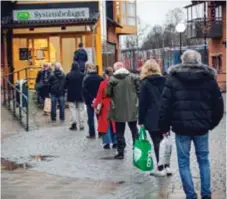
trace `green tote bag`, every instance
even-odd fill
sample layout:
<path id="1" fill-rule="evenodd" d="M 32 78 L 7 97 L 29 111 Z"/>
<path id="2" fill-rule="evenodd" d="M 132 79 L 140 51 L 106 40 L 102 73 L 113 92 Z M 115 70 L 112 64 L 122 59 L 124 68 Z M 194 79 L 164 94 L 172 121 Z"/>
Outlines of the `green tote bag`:
<path id="1" fill-rule="evenodd" d="M 153 160 L 151 154 L 151 145 L 147 138 L 146 132 L 144 127 L 141 127 L 139 131 L 139 138 L 135 141 L 133 153 L 133 165 L 143 171 L 149 171 L 153 170 Z"/>

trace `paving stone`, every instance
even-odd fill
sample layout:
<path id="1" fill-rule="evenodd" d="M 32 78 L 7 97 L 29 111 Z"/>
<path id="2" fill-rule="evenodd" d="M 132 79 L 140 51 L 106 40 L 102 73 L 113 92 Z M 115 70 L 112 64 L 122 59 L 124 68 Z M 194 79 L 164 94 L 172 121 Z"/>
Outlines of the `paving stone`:
<path id="1" fill-rule="evenodd" d="M 184 193 L 179 193 L 182 189 L 182 185 L 180 179 L 178 169 L 175 145 L 173 144 L 173 154 L 171 160 L 171 166 L 174 172 L 172 177 L 163 179 L 152 177 L 146 172 L 141 172 L 132 166 L 132 144 L 129 129 L 127 129 L 126 134 L 127 147 L 126 150 L 126 157 L 124 161 L 106 160 L 99 159 L 105 157 L 113 157 L 116 152 L 115 150 L 103 151 L 101 139 L 91 140 L 87 140 L 85 137 L 88 131 L 87 126 L 83 132 L 75 132 L 69 131 L 67 122 L 63 125 L 52 126 L 46 121 L 42 121 L 45 122 L 44 128 L 31 131 L 12 134 L 2 140 L 2 157 L 21 163 L 29 163 L 34 167 L 29 170 L 20 170 L 9 172 L 2 172 L 2 199 L 12 196 L 12 198 L 49 198 L 79 198 L 84 199 L 88 198 L 95 199 L 128 199 L 151 199 L 162 198 L 167 199 L 167 197 L 177 199 L 181 197 L 185 198 Z M 225 116 L 219 126 L 210 133 L 210 153 L 212 176 L 212 190 L 217 199 L 225 199 L 226 185 L 226 152 L 225 148 L 226 144 L 226 125 Z M 197 192 L 200 190 L 199 171 L 194 151 L 194 148 L 192 144 L 191 165 L 193 178 Z M 48 161 L 38 161 L 30 157 L 39 154 L 57 156 Z M 27 190 L 31 190 L 29 194 L 24 194 Z M 44 117 L 40 113 L 39 118 Z M 44 193 L 40 197 L 39 193 Z M 174 143 L 174 135 L 172 138 Z"/>

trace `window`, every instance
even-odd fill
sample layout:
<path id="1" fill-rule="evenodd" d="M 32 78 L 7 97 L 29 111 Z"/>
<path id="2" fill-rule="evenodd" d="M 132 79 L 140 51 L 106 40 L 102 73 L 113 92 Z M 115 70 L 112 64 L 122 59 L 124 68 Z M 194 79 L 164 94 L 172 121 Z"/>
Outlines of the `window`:
<path id="1" fill-rule="evenodd" d="M 122 18 L 121 22 L 123 25 L 136 26 L 136 1 L 132 1 L 124 0 L 126 1 L 121 1 L 121 8 Z"/>
<path id="2" fill-rule="evenodd" d="M 221 71 L 222 65 L 222 56 L 220 55 L 216 56 L 212 56 L 212 66 L 216 69 L 218 73 Z"/>
<path id="3" fill-rule="evenodd" d="M 217 20 L 221 20 L 222 16 L 222 6 L 219 6 L 215 8 L 215 17 Z"/>

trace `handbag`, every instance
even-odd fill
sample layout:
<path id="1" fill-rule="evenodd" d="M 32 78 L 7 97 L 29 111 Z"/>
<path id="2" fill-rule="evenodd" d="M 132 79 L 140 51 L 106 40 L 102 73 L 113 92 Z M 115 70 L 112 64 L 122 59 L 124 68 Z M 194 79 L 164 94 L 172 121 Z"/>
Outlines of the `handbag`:
<path id="1" fill-rule="evenodd" d="M 168 135 L 169 136 L 164 136 L 160 144 L 159 151 L 159 159 L 158 166 L 164 165 L 166 164 L 170 164 L 171 155 L 172 151 L 172 141 L 170 136 Z"/>
<path id="2" fill-rule="evenodd" d="M 139 131 L 139 135 L 138 139 L 135 142 L 133 153 L 133 165 L 139 169 L 143 171 L 149 171 L 153 170 L 153 160 L 151 154 L 151 145 L 147 138 L 146 132 L 144 127 L 141 127 Z"/>
<path id="3" fill-rule="evenodd" d="M 44 107 L 44 112 L 50 113 L 51 111 L 51 99 L 49 98 L 45 98 Z"/>

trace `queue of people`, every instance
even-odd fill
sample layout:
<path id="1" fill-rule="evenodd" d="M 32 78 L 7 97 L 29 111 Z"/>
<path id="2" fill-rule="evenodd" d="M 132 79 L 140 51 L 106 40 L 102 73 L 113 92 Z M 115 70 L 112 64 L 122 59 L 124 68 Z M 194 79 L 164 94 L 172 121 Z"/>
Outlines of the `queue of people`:
<path id="1" fill-rule="evenodd" d="M 202 65 L 201 56 L 197 51 L 191 50 L 186 50 L 181 57 L 181 64 L 170 67 L 166 77 L 162 76 L 159 64 L 153 59 L 147 60 L 141 68 L 140 76 L 133 74 L 125 68 L 123 62 L 116 62 L 113 67 L 108 67 L 105 71 L 104 78 L 98 75 L 97 66 L 93 64 L 87 64 L 85 68 L 86 74 L 80 68 L 80 63 L 77 62 L 78 54 L 75 55 L 75 59 L 72 65 L 71 72 L 65 76 L 62 70 L 60 63 L 56 63 L 54 67 L 54 71 L 50 72 L 49 65 L 44 65 L 43 69 L 36 79 L 43 82 L 37 86 L 43 101 L 50 94 L 52 103 L 51 112 L 51 117 L 52 121 L 56 121 L 56 102 L 59 102 L 60 112 L 60 120 L 64 121 L 65 117 L 64 111 L 65 105 L 64 96 L 67 91 L 67 98 L 72 119 L 72 124 L 69 130 L 84 130 L 84 115 L 85 104 L 87 112 L 89 132 L 87 138 L 92 139 L 96 138 L 96 131 L 94 117 L 97 117 L 98 124 L 97 129 L 99 136 L 103 138 L 103 149 L 117 148 L 117 155 L 113 158 L 121 160 L 124 159 L 124 153 L 126 145 L 125 135 L 124 137 L 126 122 L 131 132 L 133 145 L 138 137 L 138 125 L 145 128 L 149 132 L 153 145 L 157 167 L 155 171 L 156 176 L 164 176 L 172 174 L 170 164 L 160 165 L 159 160 L 160 144 L 164 136 L 168 135 L 172 130 L 176 135 L 176 144 L 179 170 L 183 186 L 187 199 L 196 199 L 197 197 L 194 188 L 189 163 L 191 142 L 195 144 L 195 149 L 200 171 L 201 185 L 201 193 L 202 199 L 211 199 L 211 194 L 209 156 L 208 132 L 216 127 L 219 123 L 223 116 L 224 108 L 222 96 L 216 80 L 216 73 L 214 69 L 203 64 Z M 85 62 L 86 57 L 81 55 Z"/>

